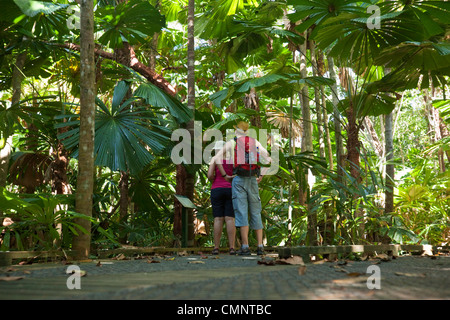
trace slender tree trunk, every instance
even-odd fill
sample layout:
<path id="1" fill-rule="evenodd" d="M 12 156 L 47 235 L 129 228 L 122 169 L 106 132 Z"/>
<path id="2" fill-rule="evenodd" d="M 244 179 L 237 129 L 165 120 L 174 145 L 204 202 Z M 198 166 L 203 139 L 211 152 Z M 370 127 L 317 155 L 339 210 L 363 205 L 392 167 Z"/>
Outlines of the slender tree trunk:
<path id="1" fill-rule="evenodd" d="M 435 143 L 442 139 L 440 124 L 440 117 L 439 112 L 432 104 L 432 100 L 434 93 L 433 89 L 430 97 L 430 91 L 426 89 L 424 92 L 424 96 L 425 106 L 429 128 L 429 132 L 431 132 L 431 143 Z M 445 172 L 446 170 L 443 150 L 439 147 L 438 154 L 438 160 L 440 172 Z"/>
<path id="2" fill-rule="evenodd" d="M 330 133 L 328 123 L 328 115 L 326 103 L 326 99 L 324 86 L 320 86 L 320 92 L 319 90 L 320 97 L 322 110 L 319 109 L 318 112 L 322 112 L 322 124 L 325 137 L 324 136 L 325 144 L 325 156 L 327 160 L 330 169 L 332 172 L 334 168 L 333 155 Z M 325 202 L 323 206 L 324 218 L 322 242 L 323 245 L 330 245 L 334 237 L 333 234 L 334 233 L 333 226 L 333 208 L 329 202 Z M 317 57 L 317 75 L 322 77 L 325 73 L 324 56 L 323 52 L 319 50 Z"/>
<path id="3" fill-rule="evenodd" d="M 329 56 L 327 57 L 330 75 L 330 78 L 336 82 L 331 86 L 332 90 L 332 101 L 334 110 L 333 114 L 334 122 L 335 137 L 336 151 L 336 155 L 337 177 L 338 181 L 342 182 L 344 164 L 343 161 L 343 146 L 341 130 L 341 117 L 340 113 L 338 109 L 338 103 L 339 103 L 337 82 L 338 78 L 334 69 L 334 62 L 333 57 Z"/>
<path id="4" fill-rule="evenodd" d="M 51 189 L 53 194 L 71 194 L 72 192 L 68 179 L 67 174 L 67 170 L 69 163 L 69 156 L 67 151 L 62 143 L 58 142 L 57 148 L 53 154 L 53 160 L 50 165 L 51 183 Z M 54 241 L 55 246 L 59 246 L 61 242 L 63 236 L 62 223 L 57 223 L 56 229 L 59 235 L 59 239 Z M 63 204 L 59 204 L 55 210 L 67 210 L 67 205 Z M 58 134 L 63 134 L 61 133 L 67 132 L 68 128 L 64 127 L 58 129 Z"/>
<path id="5" fill-rule="evenodd" d="M 244 101 L 244 106 L 249 109 L 251 109 L 257 111 L 258 113 L 257 115 L 251 117 L 250 121 L 251 125 L 252 125 L 256 127 L 261 128 L 261 118 L 259 112 L 260 111 L 259 100 L 255 88 L 251 88 L 250 92 L 247 94 L 245 94 Z"/>
<path id="6" fill-rule="evenodd" d="M 128 214 L 128 210 L 130 202 L 129 199 L 129 174 L 124 171 L 120 171 L 119 190 L 120 197 L 119 202 L 119 222 L 123 223 L 127 223 Z M 122 235 L 119 239 L 119 243 L 125 244 L 127 241 L 127 235 L 122 231 L 126 228 L 121 227 Z"/>
<path id="7" fill-rule="evenodd" d="M 394 136 L 394 131 L 393 112 L 388 113 L 390 114 L 385 115 L 385 145 L 384 152 L 386 156 L 385 183 L 386 187 L 385 196 L 385 214 L 393 213 L 394 209 L 394 203 L 395 171 L 395 167 L 392 161 L 394 158 L 394 147 L 393 142 Z M 389 74 L 392 70 L 389 68 L 385 68 L 385 74 Z M 383 242 L 387 242 L 388 237 L 384 237 Z"/>
<path id="8" fill-rule="evenodd" d="M 367 115 L 364 119 L 364 127 L 366 130 L 368 139 L 372 146 L 375 152 L 379 159 L 382 159 L 384 156 L 384 151 L 380 141 L 376 132 L 373 126 L 373 124 L 371 120 Z"/>
<path id="9" fill-rule="evenodd" d="M 324 132 L 324 125 L 322 119 L 321 101 L 320 96 L 320 87 L 314 87 L 314 98 L 316 109 L 317 124 L 319 143 L 319 153 L 320 157 L 325 158 L 325 153 Z M 319 76 L 318 69 L 318 65 L 315 44 L 313 40 L 308 43 L 310 44 L 311 60 L 312 64 L 313 76 Z"/>
<path id="10" fill-rule="evenodd" d="M 351 78 L 346 68 L 342 68 L 340 77 L 342 83 L 345 88 L 346 86 L 349 93 L 349 106 L 347 110 L 347 119 L 348 123 L 347 130 L 347 159 L 349 163 L 350 169 L 350 174 L 353 179 L 354 177 L 354 183 L 357 184 L 361 182 L 360 163 L 360 149 L 359 132 L 359 128 L 356 121 L 357 119 L 355 107 L 353 102 L 354 88 Z"/>
<path id="11" fill-rule="evenodd" d="M 128 215 L 128 210 L 130 205 L 129 188 L 129 173 L 125 171 L 120 171 L 119 190 L 120 195 L 119 204 L 119 222 L 126 222 Z M 125 66 L 130 67 L 133 56 L 135 56 L 133 47 L 127 42 L 123 42 L 123 47 L 114 49 L 114 53 L 117 62 Z M 123 231 L 122 235 L 119 239 L 119 243 L 125 244 L 127 240 L 127 235 Z M 124 100 L 129 99 L 132 93 L 130 88 L 124 98 Z M 124 227 L 120 227 L 122 232 L 124 229 Z"/>
<path id="12" fill-rule="evenodd" d="M 309 103 L 310 99 L 309 98 L 308 87 L 304 86 L 301 91 L 301 100 L 303 124 L 302 148 L 302 152 L 313 151 L 312 142 L 312 130 L 311 113 Z M 308 214 L 307 237 L 308 244 L 312 246 L 317 245 L 317 216 L 315 212 L 313 214 L 308 207 L 307 214 Z M 307 77 L 307 63 L 306 59 L 307 41 L 307 36 L 305 33 L 305 42 L 300 47 L 301 54 L 300 57 L 300 73 L 303 78 Z M 299 194 L 302 205 L 307 205 L 307 201 L 309 196 L 309 188 L 307 183 L 302 183 L 299 187 Z M 307 181 L 308 172 L 304 172 L 304 181 Z"/>
<path id="13" fill-rule="evenodd" d="M 79 169 L 77 179 L 76 202 L 76 212 L 86 215 L 88 219 L 78 218 L 75 222 L 85 229 L 86 233 L 78 229 L 78 234 L 73 237 L 73 245 L 74 255 L 76 259 L 88 259 L 90 251 L 91 229 L 91 224 L 89 219 L 92 215 L 94 174 L 94 148 L 95 126 L 95 100 L 96 94 L 95 85 L 95 81 L 94 36 L 93 0 L 80 0 L 81 14 L 80 20 L 81 32 L 80 42 L 81 44 L 80 57 L 81 61 L 80 92 L 80 134 L 79 143 L 80 147 L 78 165 Z"/>
<path id="14" fill-rule="evenodd" d="M 442 138 L 445 138 L 449 136 L 450 134 L 448 129 L 446 125 L 443 121 L 441 117 L 439 117 L 439 126 Z M 448 163 L 450 163 L 450 151 L 448 150 L 445 152 L 447 157 Z"/>
<path id="15" fill-rule="evenodd" d="M 194 139 L 195 101 L 195 49 L 194 26 L 195 2 L 194 0 L 188 0 L 188 25 L 187 29 L 188 37 L 187 51 L 188 69 L 187 77 L 188 97 L 187 105 L 193 112 L 193 119 L 188 124 L 187 128 L 191 133 L 191 146 L 195 147 Z M 187 197 L 193 202 L 196 174 L 193 172 L 186 171 L 185 190 Z M 187 212 L 188 216 L 187 219 L 188 226 L 187 230 L 188 234 L 187 243 L 188 248 L 194 246 L 194 214 L 193 209 L 188 209 Z M 194 150 L 192 159 L 194 159 L 200 150 Z"/>
<path id="16" fill-rule="evenodd" d="M 391 112 L 385 116 L 385 137 L 386 145 L 385 149 L 386 155 L 386 178 L 385 183 L 386 187 L 385 196 L 385 214 L 393 213 L 394 209 L 394 178 L 395 170 L 394 166 L 391 162 L 394 157 L 393 134 L 393 117 Z"/>
<path id="17" fill-rule="evenodd" d="M 17 55 L 15 63 L 13 67 L 12 80 L 12 93 L 11 104 L 14 105 L 19 103 L 20 101 L 22 90 L 22 82 L 24 78 L 22 71 L 23 67 L 24 67 L 27 56 L 26 52 L 22 52 Z M 6 186 L 9 166 L 9 162 L 12 148 L 12 136 L 7 137 L 2 137 L 5 141 L 3 146 L 0 146 L 0 186 Z"/>
<path id="18" fill-rule="evenodd" d="M 331 141 L 330 133 L 328 123 L 328 115 L 326 103 L 325 89 L 324 86 L 320 86 L 320 92 L 322 109 L 322 113 L 323 125 L 325 137 L 326 156 L 331 172 L 334 168 L 333 155 Z M 319 51 L 318 59 L 317 60 L 318 76 L 322 76 L 325 74 L 324 55 L 322 51 Z"/>

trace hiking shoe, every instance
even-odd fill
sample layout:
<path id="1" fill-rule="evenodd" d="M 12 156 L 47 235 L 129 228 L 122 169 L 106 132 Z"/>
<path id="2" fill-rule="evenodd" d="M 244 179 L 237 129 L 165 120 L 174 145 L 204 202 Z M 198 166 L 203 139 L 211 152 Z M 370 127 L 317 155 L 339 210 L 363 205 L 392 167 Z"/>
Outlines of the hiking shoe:
<path id="1" fill-rule="evenodd" d="M 230 248 L 229 253 L 231 255 L 236 255 L 236 250 L 234 248 Z"/>
<path id="2" fill-rule="evenodd" d="M 218 255 L 219 253 L 219 249 L 218 248 L 214 248 L 212 251 L 212 255 Z"/>
<path id="3" fill-rule="evenodd" d="M 259 247 L 258 245 L 257 251 L 257 255 L 264 255 L 265 254 L 264 249 L 263 247 Z"/>
<path id="4" fill-rule="evenodd" d="M 237 253 L 240 255 L 250 255 L 251 253 L 249 248 L 242 248 L 240 249 L 239 249 Z"/>

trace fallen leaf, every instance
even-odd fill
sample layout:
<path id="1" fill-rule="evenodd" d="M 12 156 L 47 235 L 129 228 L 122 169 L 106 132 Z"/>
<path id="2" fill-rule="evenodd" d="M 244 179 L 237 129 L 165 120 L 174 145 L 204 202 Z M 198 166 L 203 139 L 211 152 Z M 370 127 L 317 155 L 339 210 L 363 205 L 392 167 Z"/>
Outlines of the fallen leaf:
<path id="1" fill-rule="evenodd" d="M 302 257 L 298 256 L 294 256 L 284 259 L 278 259 L 276 263 L 280 264 L 297 265 L 304 265 L 304 263 Z"/>
<path id="2" fill-rule="evenodd" d="M 38 257 L 34 257 L 30 259 L 27 259 L 29 260 L 19 262 L 19 265 L 29 265 L 33 264 L 35 258 L 36 258 Z"/>
<path id="3" fill-rule="evenodd" d="M 348 271 L 347 276 L 352 277 L 358 277 L 366 274 L 362 273 L 356 272 L 349 272 Z"/>
<path id="4" fill-rule="evenodd" d="M 387 262 L 391 260 L 389 256 L 387 254 L 381 253 L 382 254 L 378 254 L 373 258 L 378 259 L 379 259 L 384 262 Z"/>
<path id="5" fill-rule="evenodd" d="M 348 273 L 348 271 L 339 266 L 334 266 L 335 271 L 337 272 L 341 272 Z"/>
<path id="6" fill-rule="evenodd" d="M 363 282 L 366 282 L 368 277 L 364 276 L 359 276 L 357 277 L 346 278 L 340 279 L 335 279 L 331 281 L 334 283 L 339 284 L 343 284 L 343 285 L 347 284 L 351 284 Z"/>
<path id="7" fill-rule="evenodd" d="M 190 261 L 187 263 L 194 264 L 205 264 L 205 262 L 196 260 L 197 261 Z"/>
<path id="8" fill-rule="evenodd" d="M 424 273 L 407 273 L 399 272 L 395 272 L 395 275 L 399 276 L 414 277 L 426 277 L 426 274 Z"/>
<path id="9" fill-rule="evenodd" d="M 260 260 L 257 262 L 257 264 L 266 265 L 272 266 L 275 265 L 275 261 L 271 260 L 267 260 L 264 259 Z"/>
<path id="10" fill-rule="evenodd" d="M 19 280 L 24 278 L 25 277 L 17 276 L 13 276 L 11 277 L 8 276 L 4 277 L 0 277 L 0 281 L 14 281 Z"/>
<path id="11" fill-rule="evenodd" d="M 125 255 L 122 253 L 118 255 L 118 256 L 114 258 L 112 259 L 119 260 L 123 260 L 127 259 Z"/>
<path id="12" fill-rule="evenodd" d="M 306 267 L 304 264 L 302 267 L 301 265 L 298 269 L 298 274 L 300 275 L 304 275 L 306 272 Z"/>
<path id="13" fill-rule="evenodd" d="M 147 263 L 160 263 L 160 261 L 158 260 L 151 259 L 147 259 Z"/>

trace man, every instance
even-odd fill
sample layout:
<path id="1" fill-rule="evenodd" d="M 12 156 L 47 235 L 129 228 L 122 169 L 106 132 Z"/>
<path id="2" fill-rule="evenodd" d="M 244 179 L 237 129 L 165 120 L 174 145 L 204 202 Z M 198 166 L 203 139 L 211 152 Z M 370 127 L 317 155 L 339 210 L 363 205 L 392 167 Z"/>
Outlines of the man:
<path id="1" fill-rule="evenodd" d="M 232 190 L 233 206 L 235 213 L 235 219 L 236 227 L 240 227 L 241 243 L 241 248 L 237 253 L 241 255 L 251 255 L 248 240 L 249 228 L 255 230 L 257 245 L 257 254 L 260 255 L 264 254 L 263 237 L 263 226 L 261 216 L 262 207 L 259 193 L 258 184 L 267 170 L 266 166 L 261 169 L 254 169 L 256 165 L 250 166 L 248 159 L 248 144 L 251 144 L 250 151 L 256 152 L 256 159 L 261 158 L 265 160 L 264 163 L 269 163 L 271 160 L 267 150 L 255 139 L 248 136 L 249 123 L 241 121 L 235 128 L 236 137 L 228 141 L 223 148 L 216 156 L 220 159 L 224 154 L 228 155 L 231 151 L 234 170 L 233 176 L 228 175 L 223 168 L 221 161 L 217 161 L 216 165 L 221 175 L 227 180 L 232 181 Z M 246 138 L 245 142 L 247 145 L 246 151 L 242 150 L 243 143 L 241 138 Z M 242 155 L 246 152 L 245 156 Z"/>

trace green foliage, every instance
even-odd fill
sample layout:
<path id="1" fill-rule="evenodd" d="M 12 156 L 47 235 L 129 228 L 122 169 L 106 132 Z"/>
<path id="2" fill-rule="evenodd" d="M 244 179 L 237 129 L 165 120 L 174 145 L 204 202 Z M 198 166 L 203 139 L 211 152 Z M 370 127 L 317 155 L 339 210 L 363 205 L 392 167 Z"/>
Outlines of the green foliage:
<path id="1" fill-rule="evenodd" d="M 33 249 L 41 249 L 46 250 L 58 248 L 60 241 L 62 240 L 57 228 L 68 229 L 73 234 L 77 234 L 80 232 L 87 232 L 81 226 L 73 222 L 74 218 L 81 218 L 86 219 L 86 216 L 68 209 L 61 209 L 66 206 L 73 207 L 73 197 L 69 195 L 45 195 L 45 194 L 21 196 L 7 191 L 3 188 L 0 188 L 0 206 L 4 211 L 4 215 L 11 217 L 14 222 L 11 226 L 2 226 L 0 230 L 4 231 L 8 240 L 2 244 L 2 250 L 9 250 L 11 235 L 15 236 L 16 245 L 18 250 Z M 31 248 L 27 243 L 31 242 Z"/>
<path id="2" fill-rule="evenodd" d="M 151 94 L 156 91 L 161 96 L 167 96 L 151 84 L 139 87 L 136 94 L 130 98 L 125 99 L 131 87 L 131 82 L 121 81 L 115 87 L 111 105 L 107 105 L 97 98 L 96 103 L 98 107 L 95 120 L 95 165 L 108 167 L 112 170 L 129 171 L 134 174 L 138 173 L 143 167 L 154 159 L 154 154 L 161 154 L 170 143 L 170 132 L 167 126 L 168 122 L 156 108 L 142 102 L 140 96 L 152 103 L 158 103 L 162 105 L 167 101 L 171 112 L 177 117 L 186 117 L 186 111 L 177 104 L 174 99 L 167 97 L 165 101 L 158 100 Z M 71 114 L 63 115 L 57 118 L 69 119 L 69 121 L 58 124 L 57 128 L 73 126 L 74 128 L 58 136 L 68 149 L 74 149 L 72 156 L 76 157 L 78 153 L 79 125 L 78 115 Z M 177 115 L 176 110 L 182 110 Z M 153 153 L 149 151 L 148 146 Z"/>
<path id="3" fill-rule="evenodd" d="M 135 0 L 130 1 L 125 1 L 115 6 L 111 5 L 98 8 L 94 15 L 99 19 L 104 31 L 102 35 L 97 41 L 112 48 L 119 48 L 123 46 L 123 40 L 133 45 L 139 43 L 144 43 L 148 37 L 161 30 L 165 25 L 165 20 L 158 10 L 147 1 Z"/>
<path id="4" fill-rule="evenodd" d="M 402 242 L 406 239 L 413 242 L 420 241 L 424 243 L 437 244 L 445 241 L 444 237 L 450 226 L 450 219 L 449 215 L 450 209 L 450 176 L 448 172 L 442 173 L 438 173 L 425 153 L 423 155 L 417 154 L 413 156 L 414 160 L 415 166 L 404 179 L 404 183 L 398 187 L 398 193 L 396 196 L 396 209 L 393 218 L 393 226 L 388 228 L 391 233 L 395 232 L 394 236 L 396 241 Z"/>

